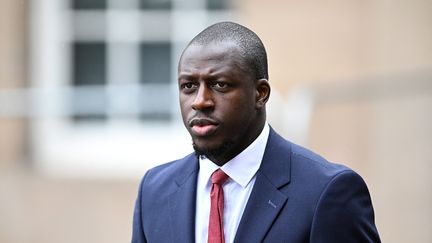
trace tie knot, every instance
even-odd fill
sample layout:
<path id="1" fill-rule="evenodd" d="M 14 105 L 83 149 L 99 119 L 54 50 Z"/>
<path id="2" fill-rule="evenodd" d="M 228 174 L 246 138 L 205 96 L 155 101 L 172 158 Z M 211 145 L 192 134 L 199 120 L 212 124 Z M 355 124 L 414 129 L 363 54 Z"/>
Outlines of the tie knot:
<path id="1" fill-rule="evenodd" d="M 230 177 L 226 174 L 220 169 L 218 169 L 212 174 L 211 179 L 212 183 L 215 184 L 221 185 Z"/>

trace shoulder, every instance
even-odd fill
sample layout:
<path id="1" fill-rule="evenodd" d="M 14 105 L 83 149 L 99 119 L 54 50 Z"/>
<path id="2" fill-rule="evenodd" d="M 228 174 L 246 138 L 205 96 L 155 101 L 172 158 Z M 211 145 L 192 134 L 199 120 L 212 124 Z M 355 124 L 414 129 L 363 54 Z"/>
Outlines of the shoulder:
<path id="1" fill-rule="evenodd" d="M 154 179 L 160 179 L 165 177 L 169 177 L 171 178 L 179 173 L 183 172 L 188 169 L 193 169 L 194 165 L 190 164 L 197 160 L 194 154 L 192 153 L 182 158 L 162 164 L 154 167 L 148 170 L 145 176 L 146 177 Z"/>
<path id="2" fill-rule="evenodd" d="M 180 159 L 166 163 L 160 165 L 150 169 L 146 172 L 142 179 L 140 186 L 142 190 L 157 191 L 161 188 L 168 189 L 181 182 L 192 174 L 197 173 L 198 169 L 198 161 L 194 153 L 192 153 Z"/>
<path id="3" fill-rule="evenodd" d="M 315 173 L 320 174 L 325 177 L 335 177 L 341 173 L 356 173 L 352 169 L 342 164 L 336 163 L 329 161 L 323 157 L 308 149 L 294 143 L 290 143 L 291 145 L 291 163 L 292 169 L 299 170 L 306 172 L 310 171 L 311 173 Z"/>
<path id="4" fill-rule="evenodd" d="M 272 175 L 278 175 L 282 176 L 287 175 L 289 178 L 289 184 L 288 191 L 295 193 L 306 194 L 310 193 L 315 195 L 315 198 L 325 190 L 326 186 L 333 186 L 338 184 L 343 178 L 348 177 L 353 178 L 354 182 L 364 185 L 364 182 L 358 174 L 347 166 L 329 161 L 318 154 L 306 148 L 291 142 L 285 139 L 272 130 L 269 137 L 267 149 L 266 161 L 264 161 L 267 165 L 267 171 L 272 171 Z M 284 173 L 279 171 L 285 171 Z"/>
<path id="5" fill-rule="evenodd" d="M 266 150 L 267 154 L 267 158 L 280 161 L 279 163 L 285 163 L 289 165 L 291 176 L 296 176 L 292 173 L 300 173 L 303 177 L 314 176 L 332 177 L 344 172 L 353 172 L 351 169 L 344 165 L 332 162 L 329 161 L 320 155 L 302 146 L 296 144 L 285 139 L 273 130 L 271 130 Z"/>

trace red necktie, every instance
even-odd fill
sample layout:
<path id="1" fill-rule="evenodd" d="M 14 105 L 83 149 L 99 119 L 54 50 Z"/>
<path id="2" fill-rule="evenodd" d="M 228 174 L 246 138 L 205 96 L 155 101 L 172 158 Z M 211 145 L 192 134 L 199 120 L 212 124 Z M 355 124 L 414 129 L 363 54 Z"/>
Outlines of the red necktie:
<path id="1" fill-rule="evenodd" d="M 223 224 L 224 199 L 222 184 L 229 178 L 222 170 L 218 169 L 211 175 L 212 186 L 210 194 L 211 202 L 209 222 L 208 235 L 208 243 L 225 243 L 224 237 Z"/>

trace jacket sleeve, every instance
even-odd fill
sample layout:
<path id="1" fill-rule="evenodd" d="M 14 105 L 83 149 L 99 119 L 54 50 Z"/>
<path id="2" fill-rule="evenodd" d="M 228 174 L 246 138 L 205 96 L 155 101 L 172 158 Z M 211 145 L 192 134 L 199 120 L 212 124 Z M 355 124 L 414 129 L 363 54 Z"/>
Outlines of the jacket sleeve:
<path id="1" fill-rule="evenodd" d="M 145 179 L 145 175 L 140 184 L 134 210 L 133 217 L 133 221 L 132 238 L 131 242 L 134 243 L 145 243 L 147 242 L 145 236 L 143 228 L 143 224 L 142 219 L 143 221 L 142 214 L 142 192 L 143 184 Z"/>
<path id="2" fill-rule="evenodd" d="M 351 170 L 347 170 L 340 173 L 331 179 L 323 191 L 318 202 L 313 219 L 310 237 L 310 243 L 317 243 L 342 242 L 348 242 L 352 243 L 357 242 L 361 243 L 372 242 L 381 242 L 374 221 L 374 213 L 369 192 L 365 183 L 361 177 Z"/>

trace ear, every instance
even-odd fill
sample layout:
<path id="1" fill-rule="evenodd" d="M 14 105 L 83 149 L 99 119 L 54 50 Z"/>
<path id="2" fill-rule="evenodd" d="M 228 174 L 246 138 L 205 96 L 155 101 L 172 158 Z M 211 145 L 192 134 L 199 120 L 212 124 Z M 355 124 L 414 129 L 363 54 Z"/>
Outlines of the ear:
<path id="1" fill-rule="evenodd" d="M 267 102 L 269 98 L 271 89 L 269 83 L 267 79 L 261 79 L 256 81 L 256 109 L 261 109 L 266 106 L 265 105 Z"/>

